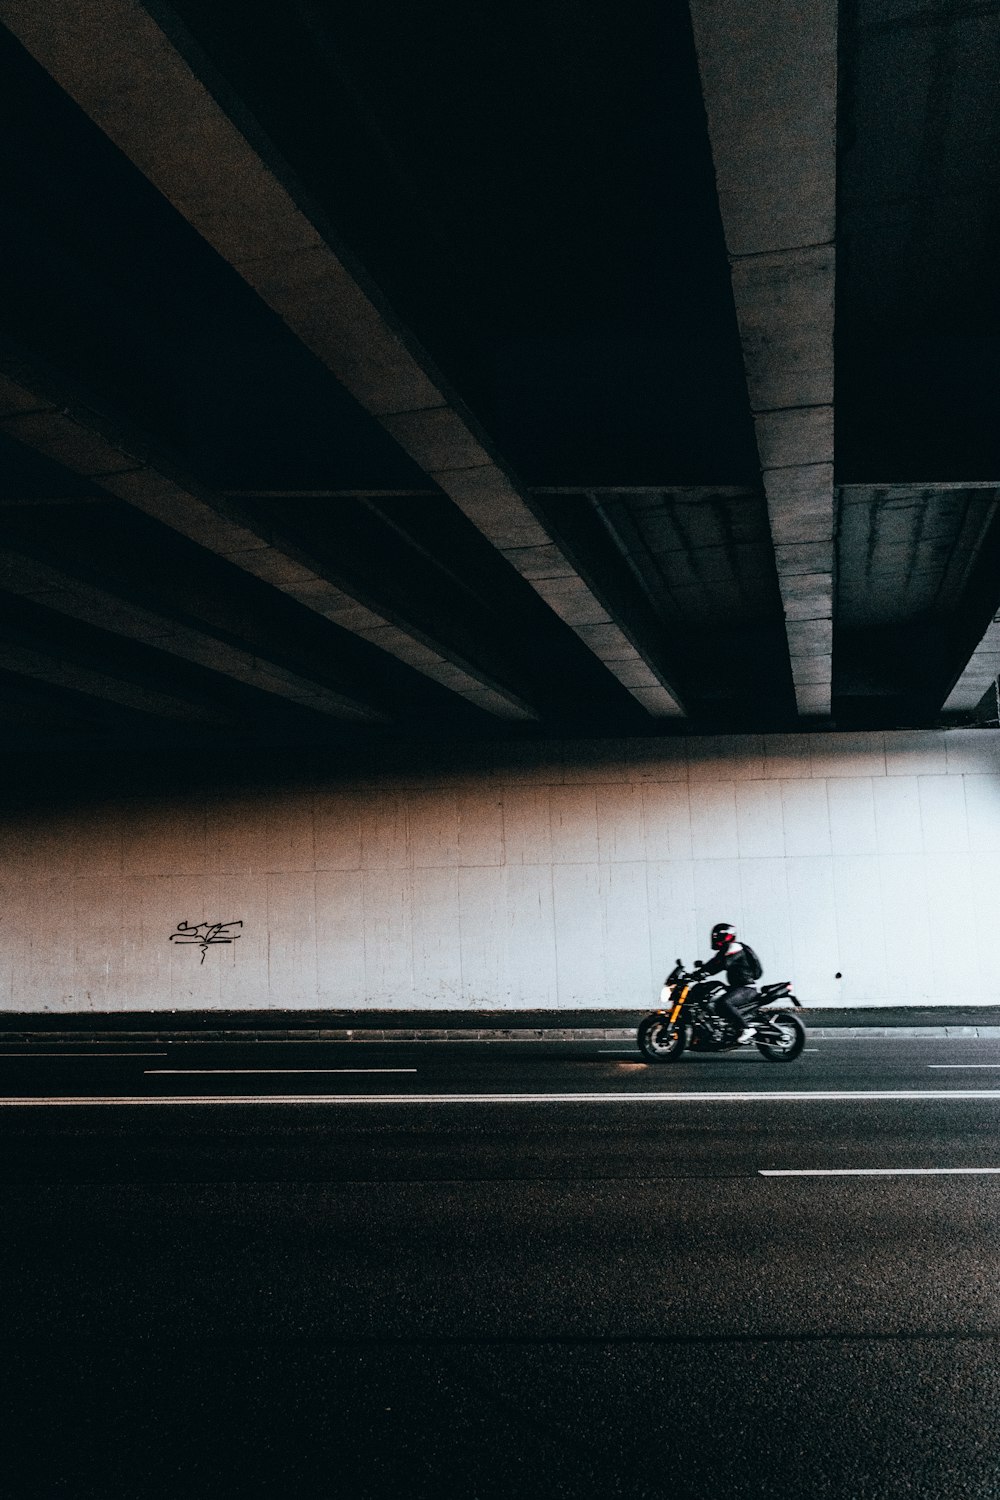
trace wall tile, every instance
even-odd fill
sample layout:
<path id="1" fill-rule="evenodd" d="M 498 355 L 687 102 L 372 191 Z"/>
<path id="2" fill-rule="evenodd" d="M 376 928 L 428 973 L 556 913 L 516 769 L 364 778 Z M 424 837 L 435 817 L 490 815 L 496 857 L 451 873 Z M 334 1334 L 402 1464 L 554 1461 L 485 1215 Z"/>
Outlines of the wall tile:
<path id="1" fill-rule="evenodd" d="M 881 732 L 835 733 L 811 736 L 812 777 L 827 778 L 860 778 L 881 777 L 886 774 L 884 744 Z"/>
<path id="2" fill-rule="evenodd" d="M 549 813 L 549 788 L 542 786 L 504 787 L 502 794 L 502 808 L 505 863 L 509 865 L 552 865 L 552 842 Z"/>
<path id="3" fill-rule="evenodd" d="M 918 776 L 947 773 L 947 763 L 944 731 L 930 730 L 926 731 L 886 731 L 884 735 L 887 776 Z"/>
<path id="4" fill-rule="evenodd" d="M 1000 889 L 1000 852 L 977 853 L 971 860 L 972 878 L 971 904 L 973 929 L 975 934 L 974 953 L 977 969 L 974 994 L 957 997 L 960 1003 L 980 1001 L 984 1003 L 1000 1001 L 1000 974 L 996 960 L 996 951 L 989 939 L 996 927 L 998 896 Z"/>
<path id="5" fill-rule="evenodd" d="M 688 778 L 687 742 L 683 737 L 639 738 L 628 743 L 628 763 L 630 780 L 637 783 L 652 782 L 686 782 Z"/>
<path id="6" fill-rule="evenodd" d="M 362 1004 L 365 996 L 365 963 L 363 877 L 359 869 L 327 869 L 317 872 L 315 881 L 316 925 L 317 1000 L 319 1004 L 346 1010 Z"/>
<path id="7" fill-rule="evenodd" d="M 266 797 L 261 836 L 262 840 L 261 859 L 263 867 L 270 873 L 312 873 L 315 868 L 315 852 L 313 832 L 313 800 L 311 792 L 303 788 L 297 788 L 287 793 L 270 794 Z"/>
<path id="8" fill-rule="evenodd" d="M 901 1004 L 932 1000 L 934 992 L 933 962 L 924 863 L 922 856 L 882 855 L 879 862 L 882 916 L 886 951 L 887 977 L 885 998 Z"/>
<path id="9" fill-rule="evenodd" d="M 690 783 L 759 780 L 764 777 L 764 739 L 758 735 L 693 737 L 687 740 Z"/>
<path id="10" fill-rule="evenodd" d="M 764 735 L 764 779 L 783 781 L 812 777 L 811 735 Z"/>
<path id="11" fill-rule="evenodd" d="M 124 930 L 125 908 L 125 884 L 121 875 L 104 874 L 99 881 L 87 875 L 76 876 L 72 884 L 74 942 L 74 1004 L 83 1010 L 98 1011 L 126 1009 Z"/>
<path id="12" fill-rule="evenodd" d="M 949 776 L 968 774 L 1000 775 L 1000 730 L 986 729 L 956 729 L 945 731 L 944 737 L 947 759 L 947 768 Z"/>
<path id="13" fill-rule="evenodd" d="M 568 785 L 622 784 L 630 780 L 630 771 L 627 753 L 627 742 L 620 740 L 581 740 L 565 742 L 563 746 L 563 780 Z"/>
<path id="14" fill-rule="evenodd" d="M 650 935 L 650 956 L 654 984 L 660 984 L 679 956 L 689 963 L 707 947 L 707 939 L 696 930 L 696 906 L 694 865 L 692 860 L 650 861 L 647 865 L 647 895 Z"/>
<path id="15" fill-rule="evenodd" d="M 834 972 L 844 969 L 837 929 L 832 859 L 820 857 L 789 857 L 786 861 L 786 874 L 789 897 L 789 913 L 792 947 L 792 978 L 800 1001 L 807 1006 L 816 1003 L 836 1003 L 839 991 Z"/>
<path id="16" fill-rule="evenodd" d="M 844 1004 L 863 1003 L 884 998 L 887 981 L 887 964 L 882 911 L 878 857 L 873 855 L 834 857 L 833 863 L 839 966 L 843 976 L 839 988 Z"/>
<path id="17" fill-rule="evenodd" d="M 880 854 L 920 854 L 923 844 L 918 781 L 916 777 L 890 776 L 873 782 L 877 846 Z"/>
<path id="18" fill-rule="evenodd" d="M 595 789 L 598 830 L 599 857 L 602 864 L 635 862 L 645 859 L 645 844 L 642 811 L 642 788 L 631 784 L 618 786 L 600 786 Z"/>
<path id="19" fill-rule="evenodd" d="M 189 989 L 194 967 L 200 966 L 200 949 L 195 945 L 185 945 L 183 953 L 169 940 L 181 921 L 194 922 L 205 919 L 199 914 L 213 907 L 214 879 L 179 875 L 133 873 L 127 878 L 124 887 L 123 937 L 124 959 L 123 989 L 128 998 L 128 1007 L 144 1011 L 154 1011 L 173 1002 L 175 987 L 172 981 L 175 965 L 182 983 L 177 989 Z M 206 995 L 215 998 L 219 988 L 214 968 L 208 976 L 197 975 Z M 224 920 L 213 909 L 212 921 Z M 206 955 L 206 963 L 213 954 L 211 950 Z"/>
<path id="20" fill-rule="evenodd" d="M 412 963 L 410 871 L 399 868 L 365 871 L 363 883 L 366 1003 L 373 1008 L 404 1007 L 412 1003 L 413 982 Z"/>
<path id="21" fill-rule="evenodd" d="M 501 866 L 504 858 L 504 842 L 502 800 L 502 792 L 488 787 L 480 790 L 464 789 L 458 795 L 460 864 L 465 867 Z"/>
<path id="22" fill-rule="evenodd" d="M 361 799 L 357 793 L 342 790 L 322 789 L 314 795 L 314 845 L 317 870 L 342 871 L 356 871 L 361 869 Z"/>
<path id="23" fill-rule="evenodd" d="M 826 780 L 797 779 L 777 783 L 781 788 L 783 834 L 786 854 L 794 856 L 829 855 L 832 851 Z"/>
<path id="24" fill-rule="evenodd" d="M 548 1008 L 556 1006 L 559 1002 L 552 868 L 537 866 L 511 866 L 506 873 L 506 912 L 504 962 L 508 1001 L 513 1008 Z"/>
<path id="25" fill-rule="evenodd" d="M 694 858 L 699 859 L 735 859 L 738 855 L 738 841 L 736 816 L 735 783 L 719 782 L 690 783 L 691 831 Z"/>
<path id="26" fill-rule="evenodd" d="M 597 864 L 599 856 L 596 803 L 596 793 L 592 787 L 551 787 L 549 798 L 553 864 Z"/>
<path id="27" fill-rule="evenodd" d="M 831 842 L 834 855 L 870 854 L 877 852 L 877 834 L 872 780 L 866 778 L 856 780 L 846 779 L 832 779 L 827 782 L 827 802 L 830 822 Z"/>
<path id="28" fill-rule="evenodd" d="M 776 783 L 759 780 L 736 784 L 735 793 L 738 847 L 741 858 L 781 857 L 784 853 L 781 786 Z"/>
<path id="29" fill-rule="evenodd" d="M 964 852 L 969 846 L 963 777 L 950 775 L 946 777 L 920 777 L 918 782 L 924 849 L 927 854 L 938 854 Z"/>
<path id="30" fill-rule="evenodd" d="M 412 900 L 413 1002 L 417 1007 L 438 1008 L 461 1007 L 464 1003 L 462 980 L 458 869 L 425 869 L 413 872 Z"/>
<path id="31" fill-rule="evenodd" d="M 970 849 L 976 852 L 1000 853 L 1000 775 L 969 775 L 964 777 L 965 802 Z"/>
<path id="32" fill-rule="evenodd" d="M 317 991 L 317 970 L 315 873 L 273 872 L 267 878 L 268 924 L 268 986 L 270 1005 L 279 1009 L 314 1005 Z"/>
<path id="33" fill-rule="evenodd" d="M 976 871 L 981 857 L 965 854 L 924 855 L 924 871 L 928 900 L 928 917 L 932 954 L 935 998 L 940 997 L 940 1003 L 968 1003 L 975 994 L 980 974 L 980 939 L 976 923 L 976 889 L 978 882 Z"/>
<path id="34" fill-rule="evenodd" d="M 739 864 L 736 860 L 694 860 L 695 890 L 695 919 L 697 956 L 706 961 L 712 957 L 710 933 L 717 922 L 726 921 L 734 923 L 738 931 L 745 929 L 742 901 L 742 887 Z"/>
<path id="35" fill-rule="evenodd" d="M 268 876 L 262 872 L 225 874 L 217 877 L 211 904 L 213 920 L 242 922 L 238 942 L 212 950 L 220 985 L 220 1002 L 224 1007 L 238 1010 L 264 1008 L 272 1004 L 270 993 L 269 958 L 271 913 L 268 898 Z M 179 968 L 183 957 L 178 952 L 174 959 L 174 974 Z"/>
<path id="36" fill-rule="evenodd" d="M 458 799 L 455 792 L 445 789 L 424 789 L 407 794 L 406 809 L 410 862 L 415 869 L 458 866 L 459 861 L 459 822 Z"/>
<path id="37" fill-rule="evenodd" d="M 550 785 L 560 785 L 563 781 L 562 747 L 556 742 L 528 742 L 510 741 L 496 746 L 494 774 L 500 786 Z"/>
<path id="38" fill-rule="evenodd" d="M 0 949 L 0 982 L 3 1007 L 17 1010 L 54 1012 L 82 1004 L 75 991 L 77 942 L 81 936 L 77 926 L 76 881 L 68 872 L 30 880 L 19 877 L 11 887 L 5 881 L 0 900 Z M 127 940 L 130 932 L 123 926 L 122 935 Z"/>
<path id="39" fill-rule="evenodd" d="M 13 811 L 5 816 L 0 834 L 0 865 L 3 873 L 26 880 L 47 879 L 62 875 L 72 877 L 77 871 L 77 842 L 74 829 L 74 814 L 69 810 L 33 810 Z"/>
<path id="40" fill-rule="evenodd" d="M 765 983 L 792 977 L 793 954 L 788 906 L 788 891 L 784 859 L 760 858 L 740 860 L 741 917 L 740 935 L 748 941 L 758 954 L 763 965 Z"/>
<path id="41" fill-rule="evenodd" d="M 645 862 L 608 864 L 602 867 L 599 877 L 603 927 L 602 950 L 604 1004 L 639 1008 L 652 1005 L 656 997 L 650 954 L 650 931 Z"/>
<path id="42" fill-rule="evenodd" d="M 166 800 L 131 802 L 120 810 L 119 822 L 122 844 L 122 868 L 128 876 L 198 875 L 209 869 L 205 807 L 200 799 L 193 798 L 187 803 L 172 803 Z M 84 844 L 78 847 L 78 873 L 86 874 Z"/>
<path id="43" fill-rule="evenodd" d="M 362 867 L 366 870 L 404 870 L 409 864 L 407 813 L 407 795 L 400 791 L 374 792 L 363 796 L 360 812 Z"/>
<path id="44" fill-rule="evenodd" d="M 603 930 L 598 869 L 592 865 L 557 865 L 552 868 L 558 990 L 558 1004 L 562 1008 L 604 1004 L 604 977 Z"/>
<path id="45" fill-rule="evenodd" d="M 505 960 L 507 885 L 507 870 L 486 867 L 459 868 L 459 932 L 463 1005 L 472 1008 L 492 1009 L 508 1003 L 508 982 Z"/>
<path id="46" fill-rule="evenodd" d="M 678 859 L 690 859 L 692 855 L 691 822 L 689 791 L 687 784 L 644 784 L 641 789 L 646 857 L 651 860 Z"/>
<path id="47" fill-rule="evenodd" d="M 219 874 L 251 873 L 266 870 L 265 807 L 260 794 L 247 793 L 208 799 L 206 806 L 206 845 L 208 869 Z"/>
<path id="48" fill-rule="evenodd" d="M 90 877 L 121 876 L 124 866 L 124 807 L 112 804 L 81 807 L 74 815 L 72 827 L 73 837 L 73 869 L 77 875 Z M 170 826 L 179 820 L 175 817 L 159 825 L 158 834 L 168 843 L 170 835 Z M 44 874 L 58 873 L 55 871 L 40 871 Z"/>

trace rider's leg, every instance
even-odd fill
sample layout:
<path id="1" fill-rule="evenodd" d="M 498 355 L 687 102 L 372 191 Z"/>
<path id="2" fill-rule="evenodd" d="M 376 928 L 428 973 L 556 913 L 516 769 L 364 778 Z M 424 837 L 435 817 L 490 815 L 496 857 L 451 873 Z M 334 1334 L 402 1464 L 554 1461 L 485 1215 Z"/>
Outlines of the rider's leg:
<path id="1" fill-rule="evenodd" d="M 725 993 L 720 995 L 717 1003 L 719 1010 L 738 1030 L 737 1042 L 744 1045 L 752 1040 L 755 1034 L 754 1028 L 747 1023 L 739 1006 L 747 1003 L 756 997 L 756 989 L 752 986 L 729 988 Z"/>

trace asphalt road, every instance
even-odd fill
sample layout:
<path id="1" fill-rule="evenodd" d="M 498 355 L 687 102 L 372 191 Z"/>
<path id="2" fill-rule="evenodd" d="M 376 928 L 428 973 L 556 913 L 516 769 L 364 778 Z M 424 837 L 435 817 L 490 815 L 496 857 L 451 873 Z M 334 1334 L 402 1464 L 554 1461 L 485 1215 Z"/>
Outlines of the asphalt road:
<path id="1" fill-rule="evenodd" d="M 0 1274 L 5 1324 L 0 1495 L 21 1496 L 423 1496 L 934 1497 L 996 1497 L 1000 1490 L 1000 1277 L 1000 1042 L 892 1039 L 816 1041 L 790 1066 L 741 1053 L 652 1068 L 618 1043 L 74 1046 L 72 1055 L 0 1056 Z"/>

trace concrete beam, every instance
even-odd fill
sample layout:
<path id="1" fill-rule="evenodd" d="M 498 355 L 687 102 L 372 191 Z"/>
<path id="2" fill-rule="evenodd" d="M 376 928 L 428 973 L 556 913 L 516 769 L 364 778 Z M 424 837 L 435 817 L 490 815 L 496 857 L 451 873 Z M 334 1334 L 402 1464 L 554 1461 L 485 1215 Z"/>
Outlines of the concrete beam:
<path id="1" fill-rule="evenodd" d="M 511 692 L 410 626 L 379 612 L 329 579 L 320 563 L 266 529 L 238 505 L 166 474 L 162 464 L 153 462 L 143 444 L 119 437 L 104 416 L 64 391 L 54 392 L 44 377 L 26 371 L 19 360 L 16 375 L 0 373 L 0 431 L 93 481 L 107 495 L 123 500 L 353 634 L 361 637 L 489 713 L 510 720 L 535 719 L 536 711 Z M 343 717 L 380 719 L 384 716 L 342 697 Z M 324 693 L 325 712 L 333 712 L 334 694 Z"/>
<path id="2" fill-rule="evenodd" d="M 232 718 L 216 709 L 210 709 L 188 700 L 117 676 L 107 671 L 98 671 L 75 660 L 66 659 L 40 649 L 0 639 L 0 670 L 91 698 L 95 698 L 132 711 L 182 723 L 232 728 Z"/>
<path id="3" fill-rule="evenodd" d="M 9 547 L 0 545 L 0 590 L 29 600 L 46 608 L 190 662 L 249 686 L 337 719 L 358 722 L 379 722 L 385 718 L 378 711 L 212 634 L 209 628 L 194 628 Z"/>
<path id="4" fill-rule="evenodd" d="M 691 12 L 746 373 L 783 603 L 798 711 L 803 716 L 829 716 L 832 673 L 833 560 L 833 334 L 835 255 L 837 0 L 754 0 L 737 7 L 719 0 L 692 0 Z"/>
<path id="5" fill-rule="evenodd" d="M 958 679 L 943 706 L 944 713 L 968 712 L 976 708 L 986 692 L 1000 677 L 1000 610 L 994 617 Z"/>
<path id="6" fill-rule="evenodd" d="M 447 393 L 428 361 L 371 288 L 331 249 L 331 240 L 295 196 L 270 144 L 248 138 L 250 129 L 234 122 L 205 81 L 206 67 L 190 47 L 182 54 L 138 0 L 0 0 L 0 18 L 38 61 L 178 211 L 244 279 L 466 515 L 652 716 L 672 718 L 684 713 L 649 644 L 633 638 L 589 588 L 536 517 L 523 488 L 493 452 L 469 416 Z M 548 563 L 541 573 L 535 563 L 539 546 L 548 550 Z M 605 627 L 599 635 L 586 634 L 593 625 Z"/>

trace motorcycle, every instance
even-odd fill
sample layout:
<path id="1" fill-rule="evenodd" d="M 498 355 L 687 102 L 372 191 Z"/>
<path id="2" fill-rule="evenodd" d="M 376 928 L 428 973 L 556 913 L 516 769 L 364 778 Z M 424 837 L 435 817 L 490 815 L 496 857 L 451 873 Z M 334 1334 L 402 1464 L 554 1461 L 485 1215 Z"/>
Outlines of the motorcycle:
<path id="1" fill-rule="evenodd" d="M 652 1063 L 676 1062 L 687 1048 L 701 1052 L 727 1051 L 737 1047 L 738 1028 L 716 1011 L 715 1000 L 726 987 L 715 979 L 699 977 L 700 963 L 687 972 L 680 958 L 665 981 L 660 997 L 661 1007 L 643 1019 L 638 1028 L 637 1041 L 643 1056 Z M 799 1007 L 788 981 L 761 986 L 753 1000 L 738 1007 L 749 1025 L 756 1030 L 755 1046 L 766 1060 L 776 1062 L 789 1062 L 800 1056 L 807 1036 L 800 1020 L 786 1006 Z"/>

